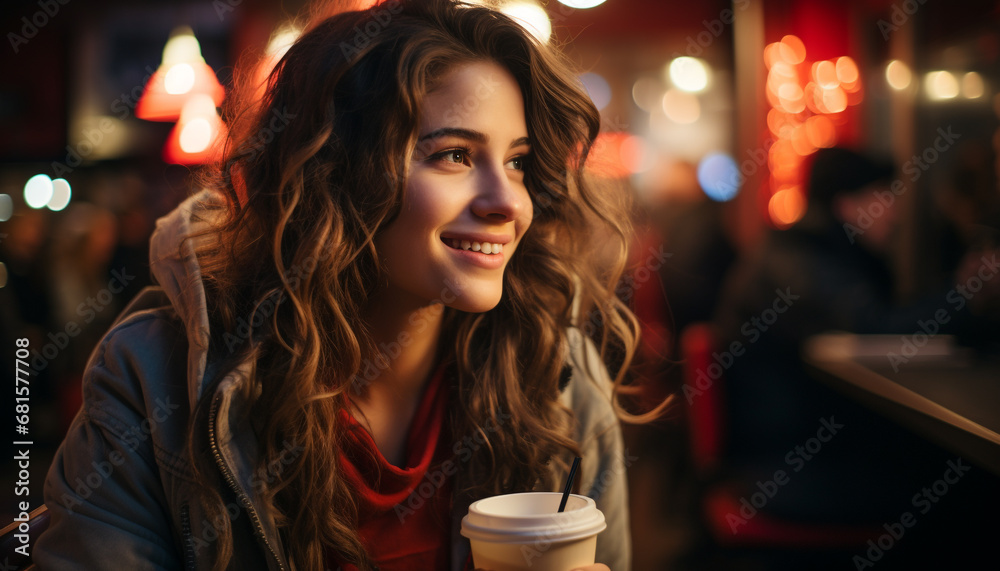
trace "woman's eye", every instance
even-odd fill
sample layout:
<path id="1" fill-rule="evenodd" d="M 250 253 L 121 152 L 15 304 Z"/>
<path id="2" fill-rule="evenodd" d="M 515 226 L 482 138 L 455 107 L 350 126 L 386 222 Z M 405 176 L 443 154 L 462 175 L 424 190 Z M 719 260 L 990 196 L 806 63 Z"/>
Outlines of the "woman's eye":
<path id="1" fill-rule="evenodd" d="M 468 154 L 466 151 L 459 149 L 453 149 L 434 155 L 437 159 L 445 162 L 459 164 L 464 164 L 468 158 Z"/>
<path id="2" fill-rule="evenodd" d="M 526 161 L 524 156 L 520 156 L 512 159 L 508 161 L 507 166 L 515 170 L 522 171 L 525 169 L 525 163 Z"/>

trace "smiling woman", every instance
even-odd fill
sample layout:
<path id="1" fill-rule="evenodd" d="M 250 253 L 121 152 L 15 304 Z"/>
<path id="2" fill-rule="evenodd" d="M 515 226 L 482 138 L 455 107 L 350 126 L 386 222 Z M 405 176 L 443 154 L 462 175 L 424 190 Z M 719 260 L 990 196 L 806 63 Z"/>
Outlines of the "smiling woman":
<path id="1" fill-rule="evenodd" d="M 622 198 L 593 192 L 581 173 L 600 123 L 596 110 L 561 58 L 500 12 L 447 0 L 392 1 L 368 10 L 336 15 L 313 24 L 275 67 L 262 100 L 252 84 L 224 110 L 231 130 L 224 157 L 202 191 L 161 221 L 153 242 L 153 270 L 160 287 L 145 291 L 100 345 L 85 376 L 85 402 L 49 474 L 46 491 L 53 524 L 35 548 L 42 567 L 72 560 L 85 568 L 406 569 L 465 569 L 470 545 L 457 531 L 470 502 L 492 494 L 558 489 L 573 456 L 582 456 L 578 491 L 595 498 L 609 526 L 598 538 L 597 562 L 621 570 L 630 567 L 627 503 L 617 397 L 636 345 L 635 318 L 612 294 L 624 265 L 628 231 Z M 130 427 L 141 425 L 157 402 L 184 402 L 139 439 Z M 621 254 L 612 268 L 599 272 L 591 258 L 597 240 Z M 100 485 L 79 489 L 109 453 L 128 460 L 98 474 Z M 265 146 L 260 136 L 276 113 L 291 119 Z M 375 30 L 358 42 L 357 30 Z"/>

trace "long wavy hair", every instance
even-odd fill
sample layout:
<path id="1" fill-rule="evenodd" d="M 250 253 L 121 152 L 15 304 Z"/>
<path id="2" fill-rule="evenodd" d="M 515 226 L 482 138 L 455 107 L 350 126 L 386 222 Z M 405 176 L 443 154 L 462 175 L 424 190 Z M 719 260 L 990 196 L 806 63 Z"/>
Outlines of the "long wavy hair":
<path id="1" fill-rule="evenodd" d="M 496 308 L 478 315 L 445 308 L 443 342 L 455 362 L 449 421 L 452 435 L 476 435 L 486 441 L 456 475 L 455 492 L 466 501 L 486 495 L 553 487 L 564 456 L 578 450 L 571 436 L 572 413 L 558 402 L 561 378 L 569 349 L 568 328 L 584 330 L 614 369 L 616 394 L 626 391 L 625 373 L 638 341 L 635 318 L 612 292 L 624 269 L 628 239 L 628 203 L 623 195 L 595 192 L 582 173 L 600 126 L 600 116 L 561 55 L 536 40 L 515 21 L 492 9 L 446 0 L 392 0 L 373 9 L 336 14 L 309 27 L 277 64 L 260 99 L 251 84 L 223 110 L 231 131 L 223 157 L 209 180 L 220 197 L 210 229 L 197 242 L 210 313 L 213 355 L 223 372 L 239 363 L 252 364 L 241 389 L 258 442 L 257 466 L 263 470 L 281 460 L 286 441 L 302 450 L 261 493 L 276 522 L 291 564 L 298 569 L 323 569 L 325 553 L 365 570 L 374 566 L 357 534 L 358 505 L 338 466 L 344 432 L 340 415 L 365 363 L 381 360 L 362 313 L 371 295 L 388 281 L 373 239 L 400 211 L 406 184 L 406 166 L 415 147 L 422 100 L 453 67 L 477 61 L 493 61 L 511 72 L 522 91 L 532 154 L 524 181 L 533 201 L 534 219 L 504 273 L 503 297 Z M 208 476 L 217 470 L 203 439 L 209 399 L 202 399 L 192 423 L 190 452 L 197 473 Z M 223 569 L 232 556 L 229 519 L 223 516 L 215 568 Z M 223 339 L 242 324 L 262 323 L 235 349 Z M 612 263 L 596 266 L 592 257 L 597 238 L 615 252 Z M 222 514 L 223 502 L 217 490 L 205 489 L 207 511 Z"/>

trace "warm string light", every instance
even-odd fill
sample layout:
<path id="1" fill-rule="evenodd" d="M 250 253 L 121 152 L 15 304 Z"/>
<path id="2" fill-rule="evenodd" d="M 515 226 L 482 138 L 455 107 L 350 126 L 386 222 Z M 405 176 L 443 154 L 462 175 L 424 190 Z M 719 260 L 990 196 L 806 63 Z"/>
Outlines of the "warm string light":
<path id="1" fill-rule="evenodd" d="M 768 73 L 766 83 L 766 96 L 770 106 L 767 116 L 767 125 L 775 141 L 768 151 L 769 181 L 768 217 L 776 228 L 787 228 L 800 219 L 805 212 L 806 204 L 802 166 L 805 159 L 819 148 L 833 147 L 838 141 L 838 127 L 844 124 L 843 112 L 849 107 L 860 102 L 863 96 L 859 70 L 852 58 L 845 56 L 829 60 L 809 62 L 805 46 L 801 39 L 793 35 L 787 35 L 779 41 L 766 45 L 763 54 Z"/>

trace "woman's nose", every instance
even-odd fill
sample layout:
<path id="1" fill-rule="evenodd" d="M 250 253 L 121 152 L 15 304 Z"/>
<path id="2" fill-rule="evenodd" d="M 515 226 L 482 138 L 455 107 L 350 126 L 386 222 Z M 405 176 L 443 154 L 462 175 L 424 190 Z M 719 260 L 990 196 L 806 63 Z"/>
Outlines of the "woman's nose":
<path id="1" fill-rule="evenodd" d="M 502 222 L 519 219 L 531 208 L 530 198 L 521 180 L 513 180 L 512 176 L 506 168 L 501 167 L 481 172 L 480 180 L 476 181 L 478 187 L 476 197 L 472 204 L 472 211 L 479 217 L 493 221 Z"/>

